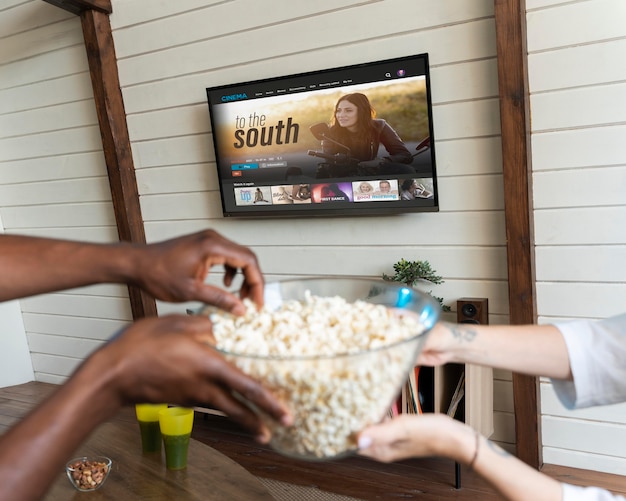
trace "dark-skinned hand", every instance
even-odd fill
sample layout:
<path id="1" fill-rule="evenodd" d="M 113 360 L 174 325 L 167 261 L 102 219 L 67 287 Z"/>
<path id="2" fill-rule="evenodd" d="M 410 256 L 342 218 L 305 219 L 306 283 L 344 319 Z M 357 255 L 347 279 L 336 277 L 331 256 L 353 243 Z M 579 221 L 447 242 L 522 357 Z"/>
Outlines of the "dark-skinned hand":
<path id="1" fill-rule="evenodd" d="M 119 336 L 93 356 L 113 371 L 115 391 L 121 405 L 145 402 L 164 402 L 185 406 L 209 406 L 220 410 L 249 430 L 261 441 L 268 441 L 268 433 L 258 417 L 252 410 L 232 393 L 235 392 L 271 417 L 290 425 L 291 419 L 285 407 L 263 386 L 226 361 L 212 346 L 214 340 L 211 331 L 210 319 L 200 316 L 170 315 L 158 318 L 143 319 L 130 326 Z"/>
<path id="2" fill-rule="evenodd" d="M 214 305 L 226 311 L 236 314 L 243 313 L 244 309 L 240 299 L 249 298 L 258 305 L 263 305 L 264 279 L 255 255 L 249 248 L 240 245 L 211 230 L 201 232 L 142 247 L 136 263 L 136 284 L 158 299 L 171 302 L 198 301 Z M 231 285 L 236 274 L 240 271 L 243 275 L 243 281 L 239 291 L 239 298 L 223 289 L 204 283 L 213 266 L 223 265 L 224 271 L 223 283 L 227 288 Z"/>

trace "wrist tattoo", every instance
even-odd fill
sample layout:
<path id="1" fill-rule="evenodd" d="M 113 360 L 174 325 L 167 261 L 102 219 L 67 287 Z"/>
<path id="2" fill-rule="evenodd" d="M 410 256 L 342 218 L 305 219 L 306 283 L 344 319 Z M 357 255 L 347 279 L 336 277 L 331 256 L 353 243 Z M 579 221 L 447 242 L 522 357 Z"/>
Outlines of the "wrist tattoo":
<path id="1" fill-rule="evenodd" d="M 471 342 L 475 339 L 477 335 L 477 331 L 471 327 L 470 327 L 465 324 L 450 324 L 449 329 L 454 338 L 461 342 Z"/>

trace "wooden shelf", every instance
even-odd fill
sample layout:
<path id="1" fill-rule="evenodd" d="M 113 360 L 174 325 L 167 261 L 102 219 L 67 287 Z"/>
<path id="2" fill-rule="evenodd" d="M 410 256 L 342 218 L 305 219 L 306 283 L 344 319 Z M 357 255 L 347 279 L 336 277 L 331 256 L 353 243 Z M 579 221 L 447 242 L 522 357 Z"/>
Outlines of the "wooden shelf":
<path id="1" fill-rule="evenodd" d="M 464 422 L 488 438 L 493 432 L 493 373 L 491 368 L 472 365 L 456 364 L 448 364 L 435 369 L 434 387 L 435 401 L 435 412 L 446 413 L 448 409 L 461 374 L 465 371 L 465 393 L 462 406 L 455 417 Z"/>

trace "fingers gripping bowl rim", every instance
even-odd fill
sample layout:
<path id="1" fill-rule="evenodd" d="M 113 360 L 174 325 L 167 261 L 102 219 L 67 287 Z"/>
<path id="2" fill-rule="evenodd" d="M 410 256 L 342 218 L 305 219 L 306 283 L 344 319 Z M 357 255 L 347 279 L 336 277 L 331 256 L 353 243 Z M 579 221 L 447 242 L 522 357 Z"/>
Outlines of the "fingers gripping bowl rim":
<path id="1" fill-rule="evenodd" d="M 213 319 L 218 351 L 241 370 L 261 382 L 289 407 L 294 416 L 294 425 L 286 428 L 260 413 L 261 418 L 272 433 L 271 446 L 286 456 L 309 460 L 335 459 L 353 453 L 356 449 L 356 435 L 365 427 L 381 420 L 400 391 L 431 329 L 439 318 L 440 306 L 431 296 L 415 289 L 380 280 L 333 278 L 310 278 L 267 283 L 265 287 L 265 309 L 277 315 L 294 303 L 312 304 L 302 325 L 279 325 L 275 315 L 270 322 L 272 336 L 298 336 L 298 341 L 287 350 L 267 349 L 249 341 L 268 325 L 266 318 L 237 318 L 207 306 L 198 311 Z M 233 336 L 239 336 L 244 344 L 228 344 Z M 335 313 L 331 311 L 338 303 L 343 309 Z M 221 334 L 223 319 L 229 327 Z M 375 319 L 362 319 L 363 314 Z M 395 322 L 401 322 L 401 332 Z"/>

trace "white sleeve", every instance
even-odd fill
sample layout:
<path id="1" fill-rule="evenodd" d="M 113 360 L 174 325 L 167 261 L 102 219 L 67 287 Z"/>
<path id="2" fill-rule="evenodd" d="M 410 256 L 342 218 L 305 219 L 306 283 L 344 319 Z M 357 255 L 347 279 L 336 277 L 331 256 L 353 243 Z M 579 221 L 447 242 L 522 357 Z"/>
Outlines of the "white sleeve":
<path id="1" fill-rule="evenodd" d="M 626 313 L 600 321 L 583 320 L 555 324 L 563 335 L 568 351 L 573 378 L 573 382 L 552 380 L 554 388 L 563 405 L 570 409 L 626 402 Z"/>
<path id="2" fill-rule="evenodd" d="M 563 489 L 563 494 L 562 501 L 626 501 L 626 498 L 620 495 L 616 495 L 606 490 L 594 487 L 581 487 L 563 483 L 562 485 Z"/>

